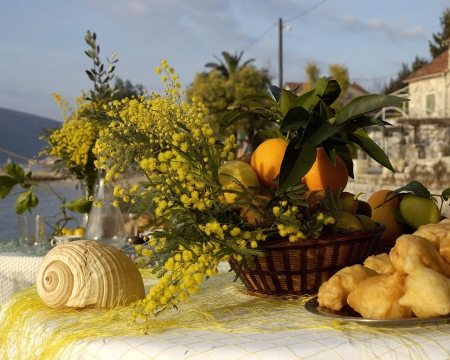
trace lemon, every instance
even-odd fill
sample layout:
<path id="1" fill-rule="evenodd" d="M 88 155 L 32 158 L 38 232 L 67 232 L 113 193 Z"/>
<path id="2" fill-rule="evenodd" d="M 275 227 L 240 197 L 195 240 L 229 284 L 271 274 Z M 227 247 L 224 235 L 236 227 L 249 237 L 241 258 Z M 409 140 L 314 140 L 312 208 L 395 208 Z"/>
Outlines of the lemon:
<path id="1" fill-rule="evenodd" d="M 343 230 L 350 231 L 354 231 L 363 230 L 363 226 L 356 216 L 350 213 L 345 211 L 341 211 L 336 223 L 336 228 Z"/>
<path id="2" fill-rule="evenodd" d="M 376 225 L 374 221 L 369 217 L 365 215 L 359 214 L 355 214 L 355 216 L 361 223 L 363 227 L 363 229 L 372 229 L 376 227 Z"/>
<path id="3" fill-rule="evenodd" d="M 400 213 L 405 223 L 414 229 L 417 229 L 419 226 L 431 223 L 436 223 L 440 221 L 441 217 L 440 209 L 435 202 L 431 199 L 427 197 L 416 195 L 410 194 L 403 197 L 400 203 Z"/>
<path id="4" fill-rule="evenodd" d="M 73 233 L 74 229 L 70 229 L 70 228 L 63 227 L 61 230 L 61 235 L 73 235 Z"/>
<path id="5" fill-rule="evenodd" d="M 73 235 L 77 235 L 82 236 L 84 235 L 85 229 L 83 227 L 79 227 L 74 230 L 73 231 Z"/>
<path id="6" fill-rule="evenodd" d="M 232 190 L 241 192 L 243 191 L 242 187 L 231 178 L 223 174 L 230 175 L 241 183 L 244 187 L 248 189 L 251 195 L 255 194 L 255 190 L 250 188 L 259 186 L 259 181 L 257 176 L 255 172 L 251 166 L 243 161 L 234 160 L 223 164 L 219 167 L 218 172 L 219 180 L 221 184 L 224 191 L 224 195 L 225 199 L 228 204 L 234 203 L 238 195 L 234 193 L 225 192 L 228 190 Z"/>
<path id="7" fill-rule="evenodd" d="M 358 207 L 358 201 L 357 196 L 355 200 L 355 195 L 349 192 L 342 192 L 341 196 L 340 197 L 340 202 L 342 206 L 342 211 L 348 212 L 352 214 L 356 214 Z"/>

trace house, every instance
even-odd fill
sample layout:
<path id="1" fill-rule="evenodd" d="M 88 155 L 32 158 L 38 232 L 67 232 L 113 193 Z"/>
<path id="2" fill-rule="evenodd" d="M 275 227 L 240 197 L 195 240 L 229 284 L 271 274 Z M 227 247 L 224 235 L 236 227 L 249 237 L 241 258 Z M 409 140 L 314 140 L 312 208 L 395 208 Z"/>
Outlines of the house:
<path id="1" fill-rule="evenodd" d="M 413 127 L 414 138 L 413 142 L 428 145 L 438 142 L 448 143 L 450 139 L 450 67 L 450 48 L 425 65 L 408 76 L 404 81 L 408 85 L 409 101 L 408 117 L 399 121 L 400 124 Z M 443 44 L 448 47 L 450 41 L 449 37 Z"/>
<path id="2" fill-rule="evenodd" d="M 429 63 L 412 73 L 403 81 L 409 85 L 410 104 L 409 109 L 409 117 L 419 119 L 446 119 L 450 113 L 450 64 L 449 49 L 438 56 Z M 448 46 L 450 38 L 444 42 Z"/>

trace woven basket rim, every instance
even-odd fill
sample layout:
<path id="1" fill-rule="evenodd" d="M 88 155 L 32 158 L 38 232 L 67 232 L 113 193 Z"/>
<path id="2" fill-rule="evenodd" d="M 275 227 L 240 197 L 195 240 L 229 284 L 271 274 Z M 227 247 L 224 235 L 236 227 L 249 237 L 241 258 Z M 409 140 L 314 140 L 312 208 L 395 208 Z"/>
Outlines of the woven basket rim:
<path id="1" fill-rule="evenodd" d="M 291 242 L 286 238 L 272 239 L 262 244 L 262 248 L 267 249 L 285 248 L 292 247 L 292 248 L 307 247 L 337 243 L 350 241 L 355 242 L 361 241 L 365 241 L 369 238 L 381 236 L 384 231 L 386 227 L 384 223 L 376 222 L 376 227 L 372 229 L 367 229 L 354 232 L 338 234 L 331 234 L 322 236 L 316 239 L 312 238 L 308 238 L 300 241 L 295 242 Z"/>

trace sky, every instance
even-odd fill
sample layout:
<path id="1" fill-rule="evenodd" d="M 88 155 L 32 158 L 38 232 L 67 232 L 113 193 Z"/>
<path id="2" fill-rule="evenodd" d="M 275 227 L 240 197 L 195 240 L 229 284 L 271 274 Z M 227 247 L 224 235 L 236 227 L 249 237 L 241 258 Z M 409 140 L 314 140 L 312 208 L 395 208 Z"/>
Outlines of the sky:
<path id="1" fill-rule="evenodd" d="M 0 108 L 15 110 L 62 121 L 61 112 L 50 93 L 57 92 L 73 104 L 76 97 L 90 89 L 92 83 L 84 71 L 92 68 L 92 62 L 83 52 L 89 49 L 84 39 L 87 30 L 96 33 L 102 61 L 106 63 L 113 52 L 117 52 L 116 76 L 133 84 L 142 84 L 146 89 L 162 93 L 164 85 L 154 70 L 164 58 L 175 70 L 183 89 L 192 84 L 195 74 L 210 70 L 204 64 L 222 59 L 223 50 L 235 55 L 243 51 L 242 61 L 256 59 L 253 63 L 257 68 L 268 68 L 274 85 L 279 84 L 279 53 L 280 41 L 279 18 L 284 25 L 281 31 L 283 54 L 283 82 L 301 82 L 306 80 L 305 65 L 309 62 L 316 62 L 321 71 L 321 76 L 327 76 L 330 63 L 347 66 L 351 82 L 356 82 L 370 92 L 377 92 L 400 71 L 403 63 L 411 65 L 416 56 L 430 59 L 429 44 L 433 33 L 442 32 L 440 20 L 445 9 L 450 7 L 450 0 L 188 0 L 1 0 L 0 8 Z"/>

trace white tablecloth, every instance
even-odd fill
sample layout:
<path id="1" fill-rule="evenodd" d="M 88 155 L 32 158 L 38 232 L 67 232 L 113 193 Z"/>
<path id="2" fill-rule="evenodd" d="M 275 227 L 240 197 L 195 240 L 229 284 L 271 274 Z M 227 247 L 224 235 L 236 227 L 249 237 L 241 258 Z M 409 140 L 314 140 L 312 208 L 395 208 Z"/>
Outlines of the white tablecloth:
<path id="1" fill-rule="evenodd" d="M 54 311 L 43 308 L 34 314 L 24 314 L 16 330 L 1 334 L 9 343 L 0 342 L 0 359 L 3 347 L 18 346 L 9 352 L 11 359 L 18 360 L 22 359 L 133 360 L 162 359 L 268 359 L 312 359 L 316 360 L 353 359 L 423 359 L 438 360 L 449 359 L 450 349 L 450 324 L 431 324 L 415 327 L 370 327 L 343 320 L 337 321 L 307 312 L 301 301 L 271 300 L 262 299 L 247 295 L 241 283 L 232 283 L 233 274 L 222 273 L 204 283 L 204 289 L 193 297 L 194 303 L 186 305 L 192 313 L 186 317 L 187 321 L 176 321 L 177 317 L 183 318 L 187 311 L 181 306 L 179 312 L 174 311 L 167 319 L 157 320 L 163 328 L 157 328 L 151 321 L 146 334 L 130 335 L 133 326 L 118 314 L 114 315 L 117 329 L 114 336 L 103 336 L 92 334 L 92 318 L 98 318 L 98 326 L 103 327 L 102 318 L 110 319 L 107 310 Z M 27 299 L 36 289 L 30 288 L 12 297 L 0 310 L 0 324 L 7 324 L 8 313 L 28 308 L 25 300 L 17 301 L 23 293 Z M 80 324 L 85 322 L 86 331 L 91 331 L 89 338 L 76 335 L 70 324 Z M 63 344 L 56 355 L 47 348 L 52 340 L 55 344 L 72 335 L 70 342 Z M 154 280 L 146 282 L 146 290 L 153 284 Z M 197 323 L 197 315 L 205 317 Z"/>
<path id="2" fill-rule="evenodd" d="M 16 248 L 16 250 L 9 248 L 9 252 L 1 252 L 2 248 L 0 246 L 0 306 L 14 294 L 29 287 L 35 283 L 36 273 L 43 256 L 33 256 L 21 253 Z"/>

